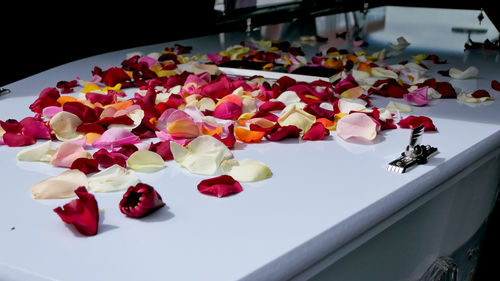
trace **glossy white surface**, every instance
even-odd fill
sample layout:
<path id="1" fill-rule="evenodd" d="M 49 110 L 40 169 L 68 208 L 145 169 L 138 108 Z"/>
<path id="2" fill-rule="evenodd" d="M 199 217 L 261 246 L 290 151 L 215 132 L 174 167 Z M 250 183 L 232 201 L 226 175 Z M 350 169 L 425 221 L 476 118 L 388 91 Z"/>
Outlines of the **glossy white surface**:
<path id="1" fill-rule="evenodd" d="M 414 109 L 413 115 L 425 115 L 432 118 L 439 132 L 424 134 L 423 142 L 439 148 L 440 152 L 427 165 L 419 167 L 406 174 L 396 174 L 385 171 L 386 164 L 397 156 L 408 143 L 409 130 L 399 129 L 382 132 L 372 144 L 357 144 L 345 142 L 334 135 L 327 140 L 316 142 L 289 140 L 284 142 L 241 145 L 233 152 L 236 158 L 253 158 L 264 162 L 273 170 L 273 176 L 265 181 L 243 184 L 244 191 L 237 195 L 221 199 L 204 196 L 195 189 L 202 177 L 189 174 L 173 162 L 167 162 L 167 169 L 151 174 L 140 173 L 141 181 L 154 185 L 168 206 L 141 220 L 130 219 L 120 213 L 117 205 L 123 193 L 95 194 L 101 210 L 101 223 L 98 236 L 82 237 L 62 222 L 52 209 L 70 200 L 34 201 L 28 190 L 34 183 L 63 171 L 40 163 L 22 163 L 16 161 L 15 155 L 21 148 L 0 147 L 3 162 L 0 209 L 0 279 L 13 280 L 149 280 L 243 280 L 284 280 L 292 277 L 327 255 L 335 251 L 485 156 L 500 146 L 500 94 L 489 87 L 491 79 L 500 79 L 498 53 L 487 54 L 477 51 L 465 54 L 454 47 L 449 50 L 438 49 L 435 53 L 448 60 L 448 65 L 433 65 L 433 71 L 454 67 L 476 66 L 481 70 L 479 79 L 451 81 L 454 86 L 469 91 L 481 88 L 487 89 L 496 101 L 475 106 L 464 105 L 454 100 L 433 100 L 429 106 Z M 67 64 L 7 86 L 13 93 L 0 98 L 0 120 L 31 115 L 27 107 L 41 90 L 62 80 L 70 80 L 77 76 L 88 79 L 93 66 L 118 65 L 129 51 L 161 51 L 164 47 L 173 46 L 173 42 L 106 54 Z M 214 52 L 241 41 L 245 34 L 225 34 L 223 43 L 220 36 L 202 38 L 177 42 L 194 47 L 193 53 Z M 411 34 L 416 41 L 425 21 L 418 27 L 387 35 L 394 39 Z M 401 57 L 407 58 L 422 51 L 417 41 Z M 385 106 L 390 99 L 373 97 L 374 105 Z M 386 26 L 393 23 L 386 17 Z M 443 33 L 443 47 L 447 43 Z M 375 41 L 373 48 L 379 47 Z"/>

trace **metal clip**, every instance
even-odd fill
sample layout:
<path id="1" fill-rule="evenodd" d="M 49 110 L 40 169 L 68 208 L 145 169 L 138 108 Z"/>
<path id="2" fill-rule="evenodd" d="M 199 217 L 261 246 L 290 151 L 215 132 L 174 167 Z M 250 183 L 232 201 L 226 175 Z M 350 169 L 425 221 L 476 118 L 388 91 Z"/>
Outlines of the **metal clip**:
<path id="1" fill-rule="evenodd" d="M 413 129 L 410 139 L 410 142 L 405 151 L 401 153 L 401 156 L 389 163 L 387 167 L 387 170 L 398 173 L 404 173 L 415 167 L 420 164 L 424 164 L 427 163 L 428 159 L 434 155 L 438 152 L 437 148 L 433 147 L 429 145 L 421 145 L 420 143 L 424 130 L 424 126 L 420 126 Z"/>
<path id="2" fill-rule="evenodd" d="M 0 87 L 0 96 L 6 95 L 11 93 L 11 91 L 9 89 L 3 88 Z"/>

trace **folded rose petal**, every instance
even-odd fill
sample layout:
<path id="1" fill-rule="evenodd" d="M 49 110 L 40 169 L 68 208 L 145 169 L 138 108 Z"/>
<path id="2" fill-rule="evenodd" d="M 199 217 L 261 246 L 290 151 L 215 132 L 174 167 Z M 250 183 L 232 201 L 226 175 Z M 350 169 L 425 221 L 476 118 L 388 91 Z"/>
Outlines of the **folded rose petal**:
<path id="1" fill-rule="evenodd" d="M 186 113 L 180 110 L 177 110 L 168 117 L 166 121 L 166 130 L 168 134 L 175 138 L 194 138 L 199 136 L 200 132 L 199 128 L 191 117 Z"/>
<path id="2" fill-rule="evenodd" d="M 233 158 L 225 161 L 222 165 L 224 173 L 232 177 L 237 181 L 242 182 L 253 182 L 263 180 L 269 178 L 272 174 L 271 170 L 267 165 L 260 161 L 246 158 L 246 159 L 237 160 Z"/>
<path id="3" fill-rule="evenodd" d="M 104 168 L 108 168 L 116 164 L 122 166 L 122 167 L 126 167 L 127 165 L 126 161 L 128 157 L 120 153 L 114 152 L 110 152 L 104 148 L 101 148 L 93 154 L 93 158 L 98 162 L 100 166 Z"/>
<path id="4" fill-rule="evenodd" d="M 132 124 L 121 124 L 117 122 L 114 122 L 109 125 L 108 128 L 121 128 L 126 129 L 130 131 L 138 127 L 141 123 L 145 115 L 145 114 L 144 110 L 140 109 L 136 109 L 129 112 L 125 115 L 122 115 L 127 117 L 132 120 Z M 115 119 L 121 117 L 119 116 L 114 116 Z"/>
<path id="5" fill-rule="evenodd" d="M 120 211 L 127 216 L 137 218 L 143 217 L 147 215 L 152 213 L 165 205 L 159 193 L 151 186 L 147 184 L 141 183 L 137 183 L 136 185 L 130 186 L 124 195 L 119 204 Z"/>
<path id="6" fill-rule="evenodd" d="M 75 143 L 69 142 L 64 142 L 56 147 L 56 151 L 51 157 L 50 162 L 53 166 L 70 168 L 73 162 L 74 161 L 79 158 L 92 158 L 91 154 L 84 149 L 81 145 Z"/>
<path id="7" fill-rule="evenodd" d="M 343 98 L 358 98 L 362 96 L 364 92 L 364 89 L 361 87 L 360 86 L 356 86 L 356 87 L 351 88 L 341 93 L 340 97 Z"/>
<path id="8" fill-rule="evenodd" d="M 398 79 L 398 74 L 392 70 L 381 67 L 372 67 L 371 70 L 371 75 L 375 77 L 386 78 Z"/>
<path id="9" fill-rule="evenodd" d="M 222 175 L 220 176 L 203 180 L 199 183 L 197 187 L 200 192 L 207 195 L 215 196 L 220 198 L 224 197 L 241 192 L 242 188 L 241 184 L 232 177 L 228 175 Z"/>
<path id="10" fill-rule="evenodd" d="M 474 78 L 478 76 L 479 72 L 478 68 L 474 67 L 475 66 L 471 66 L 469 67 L 463 71 L 459 69 L 455 68 L 450 68 L 449 72 L 449 76 L 455 79 L 465 79 Z"/>
<path id="11" fill-rule="evenodd" d="M 198 174 L 211 175 L 215 174 L 218 170 L 222 161 L 232 158 L 234 157 L 228 147 L 225 144 L 213 137 L 208 135 L 203 135 L 196 138 L 185 147 L 175 142 L 170 142 L 172 153 L 175 161 L 192 173 Z"/>
<path id="12" fill-rule="evenodd" d="M 320 122 L 315 122 L 311 127 L 309 131 L 303 135 L 302 139 L 305 140 L 320 140 L 324 139 L 325 136 L 329 135 L 329 130 L 325 128 L 324 124 Z"/>
<path id="13" fill-rule="evenodd" d="M 302 131 L 301 129 L 293 125 L 290 125 L 281 127 L 283 126 L 276 127 L 273 131 L 269 132 L 265 135 L 266 139 L 270 140 L 271 141 L 280 141 L 287 138 L 298 138 L 300 135 Z"/>
<path id="14" fill-rule="evenodd" d="M 401 128 L 406 128 L 413 129 L 423 125 L 424 127 L 424 131 L 435 131 L 437 130 L 431 119 L 425 116 L 415 116 L 411 115 L 401 120 L 397 123 Z"/>
<path id="15" fill-rule="evenodd" d="M 378 125 L 376 121 L 372 118 L 366 114 L 362 113 L 353 113 L 345 116 L 338 121 L 336 129 L 338 136 L 345 140 L 348 140 L 352 138 L 356 139 L 373 140 L 377 135 L 378 130 Z"/>
<path id="16" fill-rule="evenodd" d="M 131 186 L 135 185 L 139 183 L 139 179 L 137 175 L 133 171 L 123 167 L 115 164 L 93 175 L 88 178 L 88 186 L 91 191 L 96 192 L 113 192 L 126 189 Z"/>
<path id="17" fill-rule="evenodd" d="M 128 130 L 123 128 L 109 128 L 97 139 L 91 145 L 96 148 L 110 148 L 114 146 L 119 146 L 125 144 L 133 144 L 139 142 L 139 137 L 134 134 Z"/>
<path id="18" fill-rule="evenodd" d="M 56 212 L 65 223 L 71 224 L 82 234 L 88 236 L 96 235 L 98 231 L 99 217 L 99 213 L 97 201 L 95 199 L 94 195 L 88 193 L 84 186 L 80 186 L 75 191 L 78 198 L 73 200 L 62 207 L 58 207 L 53 210 Z"/>
<path id="19" fill-rule="evenodd" d="M 35 119 L 35 118 L 31 117 L 27 117 L 20 121 L 20 123 L 23 127 L 22 130 L 22 134 L 25 135 L 32 136 L 36 139 L 51 139 L 50 130 L 50 129 L 46 124 L 46 123 Z"/>
<path id="20" fill-rule="evenodd" d="M 36 139 L 33 136 L 9 132 L 7 132 L 3 134 L 3 143 L 10 147 L 18 147 L 31 145 L 35 143 L 36 143 Z"/>
<path id="21" fill-rule="evenodd" d="M 160 155 L 164 161 L 173 160 L 173 156 L 170 147 L 170 141 L 162 141 L 155 143 L 151 143 L 148 149 L 149 150 L 154 152 Z"/>
<path id="22" fill-rule="evenodd" d="M 412 109 L 410 105 L 396 102 L 392 101 L 391 100 L 385 108 L 390 112 L 395 113 L 399 111 L 401 113 L 408 113 L 412 112 Z"/>
<path id="23" fill-rule="evenodd" d="M 352 98 L 342 98 L 338 100 L 338 107 L 341 113 L 348 113 L 352 111 L 362 111 L 366 109 L 367 103 L 365 100 L 357 98 L 356 99 Z"/>
<path id="24" fill-rule="evenodd" d="M 215 109 L 213 112 L 213 116 L 220 119 L 232 120 L 236 120 L 242 113 L 242 107 L 236 103 L 227 101 L 228 102 L 223 102 L 216 105 Z"/>
<path id="25" fill-rule="evenodd" d="M 404 95 L 403 98 L 410 104 L 418 106 L 422 106 L 428 104 L 429 102 L 428 95 L 429 87 L 425 87 L 419 88 L 409 93 Z"/>
<path id="26" fill-rule="evenodd" d="M 257 143 L 261 142 L 262 139 L 266 133 L 267 132 L 261 131 L 255 131 L 249 130 L 245 128 L 239 127 L 238 127 L 234 129 L 235 136 L 237 140 L 247 143 Z"/>
<path id="27" fill-rule="evenodd" d="M 477 90 L 472 93 L 466 93 L 463 91 L 457 96 L 457 100 L 467 103 L 480 103 L 493 100 L 493 99 L 486 90 Z"/>
<path id="28" fill-rule="evenodd" d="M 78 170 L 74 170 L 70 169 L 56 176 L 48 178 L 37 183 L 31 187 L 31 192 L 35 199 L 49 199 L 68 198 L 76 196 L 74 190 L 81 186 L 88 187 L 88 180 L 86 175 L 82 172 Z"/>
<path id="29" fill-rule="evenodd" d="M 75 140 L 83 137 L 84 134 L 77 131 L 78 126 L 83 123 L 81 119 L 76 115 L 72 113 L 65 111 L 61 111 L 53 116 L 50 120 L 49 124 L 56 136 L 58 140 L 62 141 L 66 141 Z"/>
<path id="30" fill-rule="evenodd" d="M 52 141 L 49 140 L 39 145 L 31 146 L 20 151 L 18 153 L 16 156 L 17 160 L 22 161 L 29 161 L 38 162 L 36 161 L 45 162 L 49 162 L 51 157 L 53 153 L 52 148 Z"/>
<path id="31" fill-rule="evenodd" d="M 304 132 L 307 132 L 310 128 L 316 121 L 316 117 L 309 113 L 304 110 L 305 104 L 300 103 L 296 103 L 288 106 L 282 111 L 281 115 L 278 120 L 279 126 L 287 126 L 291 125 L 295 126 L 300 129 Z"/>
<path id="32" fill-rule="evenodd" d="M 155 172 L 160 170 L 165 167 L 165 162 L 159 154 L 152 151 L 146 150 L 138 150 L 131 155 L 127 160 L 127 166 L 136 171 L 145 172 Z"/>
<path id="33" fill-rule="evenodd" d="M 70 169 L 76 169 L 86 174 L 95 173 L 99 171 L 99 164 L 95 159 L 85 158 L 76 158 L 71 165 Z"/>

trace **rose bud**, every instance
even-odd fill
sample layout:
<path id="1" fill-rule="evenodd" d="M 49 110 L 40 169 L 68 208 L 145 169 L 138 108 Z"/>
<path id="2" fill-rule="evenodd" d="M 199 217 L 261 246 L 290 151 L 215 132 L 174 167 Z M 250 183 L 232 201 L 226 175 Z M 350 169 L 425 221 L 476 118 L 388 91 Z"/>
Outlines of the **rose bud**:
<path id="1" fill-rule="evenodd" d="M 142 183 L 138 183 L 137 185 L 129 187 L 119 204 L 120 209 L 122 213 L 130 217 L 140 218 L 149 214 L 166 205 L 163 201 L 161 197 L 152 186 Z"/>

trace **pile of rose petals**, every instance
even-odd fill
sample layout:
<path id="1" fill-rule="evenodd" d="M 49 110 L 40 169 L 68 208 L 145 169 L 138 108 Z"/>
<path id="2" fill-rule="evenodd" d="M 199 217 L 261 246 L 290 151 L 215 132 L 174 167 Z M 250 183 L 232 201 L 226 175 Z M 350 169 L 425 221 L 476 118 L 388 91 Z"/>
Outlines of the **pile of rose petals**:
<path id="1" fill-rule="evenodd" d="M 411 106 L 429 106 L 432 99 L 457 98 L 464 102 L 482 102 L 493 98 L 484 90 L 457 95 L 451 84 L 429 76 L 428 61 L 437 64 L 447 63 L 434 55 L 418 55 L 414 61 L 390 65 L 383 64 L 386 54 L 384 50 L 371 54 L 362 51 L 353 53 L 332 48 L 313 57 L 312 62 L 307 62 L 301 49 L 286 42 L 256 41 L 233 46 L 219 53 L 188 57 L 191 48 L 179 45 L 151 54 L 132 53 L 119 65 L 104 69 L 94 67 L 91 80 L 60 81 L 57 86 L 44 89 L 29 107 L 34 114 L 19 121 L 12 119 L 0 121 L 0 143 L 12 147 L 28 146 L 17 154 L 18 161 L 35 161 L 67 169 L 59 175 L 37 183 L 30 189 L 35 199 L 79 197 L 56 211 L 65 222 L 74 224 L 77 230 L 86 235 L 97 234 L 98 215 L 96 199 L 87 190 L 96 193 L 126 191 L 119 205 L 122 212 L 128 216 L 141 217 L 164 206 L 161 196 L 150 186 L 141 182 L 137 173 L 153 173 L 166 169 L 166 163 L 176 163 L 191 173 L 211 177 L 200 182 L 198 189 L 201 193 L 221 197 L 242 192 L 241 182 L 263 181 L 272 175 L 271 169 L 264 163 L 255 159 L 236 159 L 231 151 L 240 143 L 253 144 L 280 141 L 291 138 L 307 141 L 321 141 L 332 135 L 347 141 L 373 142 L 380 131 L 401 128 L 413 128 L 424 125 L 426 131 L 437 131 L 432 119 L 425 116 L 399 116 L 411 112 Z M 337 69 L 339 73 L 331 78 L 332 83 L 319 80 L 309 83 L 298 81 L 286 75 L 275 81 L 268 81 L 261 77 L 231 77 L 220 71 L 216 65 L 233 60 L 245 60 L 284 66 L 290 71 L 304 65 Z M 471 67 L 463 71 L 451 67 L 447 74 L 455 79 L 469 79 L 477 76 L 478 68 Z M 372 107 L 370 100 L 371 94 L 401 99 L 403 103 L 391 101 L 386 108 Z M 403 49 L 409 44 L 400 37 L 397 49 Z M 492 80 L 492 89 L 500 90 L 499 82 Z"/>

